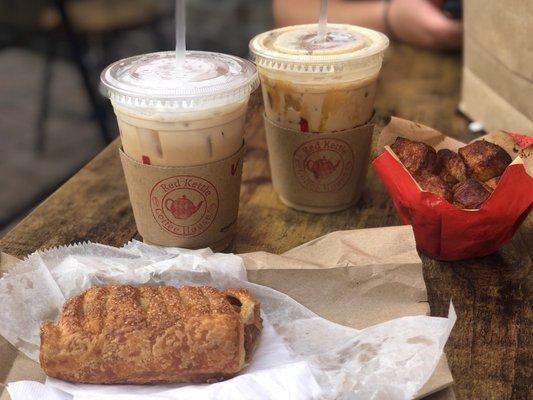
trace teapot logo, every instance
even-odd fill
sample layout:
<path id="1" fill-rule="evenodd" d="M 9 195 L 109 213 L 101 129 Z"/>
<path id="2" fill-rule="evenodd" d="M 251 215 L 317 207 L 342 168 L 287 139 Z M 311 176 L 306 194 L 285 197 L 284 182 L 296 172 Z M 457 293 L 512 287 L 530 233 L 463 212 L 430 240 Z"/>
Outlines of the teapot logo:
<path id="1" fill-rule="evenodd" d="M 218 192 L 214 185 L 202 178 L 188 175 L 181 175 L 168 178 L 158 182 L 154 185 L 150 193 L 150 203 L 153 217 L 160 227 L 178 237 L 194 237 L 204 232 L 210 227 L 218 212 L 219 204 Z"/>
<path id="2" fill-rule="evenodd" d="M 165 201 L 165 206 L 172 214 L 176 219 L 187 219 L 193 215 L 199 210 L 203 203 L 201 200 L 197 205 L 194 205 L 192 201 L 184 194 L 181 198 L 174 200 L 168 197 Z"/>
<path id="3" fill-rule="evenodd" d="M 325 139 L 314 139 L 303 143 L 296 149 L 293 155 L 293 170 L 296 177 L 300 184 L 306 189 L 314 192 L 325 193 L 332 193 L 341 190 L 347 183 L 353 171 L 354 161 L 354 157 L 352 149 L 345 141 L 338 139 Z"/>
<path id="4" fill-rule="evenodd" d="M 333 173 L 337 168 L 342 160 L 338 160 L 334 165 L 326 156 L 322 156 L 321 158 L 317 159 L 308 159 L 305 166 L 307 170 L 311 172 L 314 175 L 315 179 L 320 180 L 325 179 Z"/>

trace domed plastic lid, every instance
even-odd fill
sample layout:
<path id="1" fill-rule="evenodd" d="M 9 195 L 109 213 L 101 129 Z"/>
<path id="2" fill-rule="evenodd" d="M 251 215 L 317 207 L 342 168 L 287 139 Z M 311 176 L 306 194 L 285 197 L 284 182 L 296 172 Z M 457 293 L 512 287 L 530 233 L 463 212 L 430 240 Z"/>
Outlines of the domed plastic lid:
<path id="1" fill-rule="evenodd" d="M 352 69 L 371 68 L 380 68 L 384 50 L 388 47 L 389 41 L 386 35 L 376 31 L 352 25 L 342 24 L 328 24 L 325 40 L 318 41 L 318 24 L 298 25 L 269 31 L 258 35 L 251 40 L 250 49 L 253 59 L 257 65 L 266 69 L 304 73 L 327 73 Z"/>
<path id="2" fill-rule="evenodd" d="M 217 107 L 245 100 L 259 85 L 256 68 L 251 62 L 237 57 L 218 53 L 194 51 L 187 51 L 185 60 L 180 66 L 174 52 L 168 51 L 136 56 L 120 60 L 108 66 L 101 74 L 101 80 L 107 91 L 109 98 L 115 103 L 126 107 L 145 108 L 173 111 L 192 111 Z"/>

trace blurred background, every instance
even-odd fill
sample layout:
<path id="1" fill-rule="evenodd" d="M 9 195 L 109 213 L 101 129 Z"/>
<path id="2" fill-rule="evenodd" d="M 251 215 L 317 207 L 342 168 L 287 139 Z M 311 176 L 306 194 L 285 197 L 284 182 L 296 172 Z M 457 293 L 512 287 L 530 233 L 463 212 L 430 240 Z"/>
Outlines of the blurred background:
<path id="1" fill-rule="evenodd" d="M 107 64 L 122 58 L 143 53 L 173 49 L 175 45 L 174 0 L 0 0 L 0 238 L 10 228 L 97 154 L 119 134 L 109 102 L 99 93 L 99 73 Z M 477 133 L 502 129 L 533 135 L 533 78 L 531 42 L 533 31 L 531 2 L 511 0 L 505 2 L 467 1 L 455 0 L 360 0 L 329 0 L 328 17 L 329 21 L 356 24 L 385 32 L 394 40 L 434 51 L 459 52 L 463 47 L 462 88 L 457 108 L 471 120 L 470 129 Z M 321 0 L 187 0 L 187 48 L 215 51 L 248 57 L 248 43 L 251 37 L 273 27 L 273 18 L 279 26 L 315 22 Z M 425 52 L 416 52 L 421 58 Z"/>
<path id="2" fill-rule="evenodd" d="M 141 53 L 170 49 L 174 48 L 174 0 L 0 0 L 0 236 L 91 159 L 119 134 L 109 105 L 98 91 L 99 73 L 108 64 L 118 59 Z M 187 48 L 217 51 L 248 57 L 248 40 L 254 35 L 272 27 L 271 0 L 189 0 L 187 6 Z"/>

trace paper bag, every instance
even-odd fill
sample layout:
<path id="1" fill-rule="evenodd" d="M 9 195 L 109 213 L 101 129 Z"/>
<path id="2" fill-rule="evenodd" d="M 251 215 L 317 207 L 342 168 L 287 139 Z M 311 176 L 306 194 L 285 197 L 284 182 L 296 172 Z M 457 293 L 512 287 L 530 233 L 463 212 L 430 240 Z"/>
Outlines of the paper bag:
<path id="1" fill-rule="evenodd" d="M 265 116 L 265 127 L 273 185 L 282 202 L 295 209 L 314 213 L 327 213 L 341 210 L 349 207 L 358 201 L 363 188 L 368 165 L 374 125 L 371 123 L 348 130 L 328 133 L 308 133 L 284 128 L 276 124 Z"/>
<path id="2" fill-rule="evenodd" d="M 481 122 L 487 132 L 505 129 L 518 131 L 533 136 L 533 53 L 531 46 L 533 35 L 533 2 L 520 0 L 495 1 L 469 0 L 463 2 L 465 31 L 464 40 L 464 58 L 462 92 L 460 110 L 473 120 Z"/>
<path id="3" fill-rule="evenodd" d="M 522 148 L 516 144 L 511 136 L 503 132 L 496 132 L 483 138 L 500 145 L 508 152 L 514 161 L 504 172 L 496 188 L 487 201 L 477 210 L 467 210 L 457 208 L 439 196 L 430 192 L 423 191 L 388 146 L 399 136 L 412 140 L 423 142 L 437 149 L 447 148 L 455 151 L 465 145 L 433 129 L 414 122 L 393 117 L 390 122 L 382 131 L 378 139 L 378 153 L 383 152 L 372 162 L 393 201 L 397 212 L 403 223 L 412 225 L 418 248 L 432 258 L 449 261 L 485 256 L 496 251 L 511 238 L 530 211 L 533 201 L 533 180 L 527 171 L 533 163 L 533 147 Z"/>
<path id="4" fill-rule="evenodd" d="M 233 155 L 225 159 L 201 165 L 182 167 L 165 167 L 141 164 L 120 150 L 120 154 L 138 232 L 146 243 L 152 244 L 190 248 L 209 247 L 215 251 L 220 251 L 228 247 L 233 237 L 237 219 L 243 160 L 245 145 Z"/>
<path id="5" fill-rule="evenodd" d="M 414 247 L 414 238 L 410 227 L 404 226 L 339 232 L 335 232 L 307 243 L 281 255 L 258 252 L 241 255 L 248 270 L 248 277 L 251 282 L 270 286 L 288 294 L 320 315 L 333 321 L 361 329 L 394 318 L 410 315 L 423 315 L 429 313 L 426 291 L 422 274 L 422 266 Z M 42 380 L 44 376 L 37 365 L 5 343 L 0 349 L 0 358 L 3 362 L 0 371 L 6 382 L 24 379 Z M 419 392 L 419 396 L 425 396 L 452 384 L 453 380 L 444 357 L 429 381 Z M 2 270 L 7 271 L 16 259 L 2 257 Z M 7 394 L 3 393 L 0 400 L 8 399 Z"/>
<path id="6" fill-rule="evenodd" d="M 287 294 L 319 315 L 337 323 L 359 329 L 381 323 L 397 316 L 429 314 L 429 307 L 420 258 L 415 250 L 415 242 L 411 226 L 397 226 L 334 232 L 306 243 L 280 255 L 263 252 L 240 254 L 244 260 L 250 281 L 273 288 Z M 432 376 L 419 392 L 417 398 L 425 397 L 451 385 L 454 381 L 444 355 Z M 441 398 L 454 399 L 452 389 Z"/>

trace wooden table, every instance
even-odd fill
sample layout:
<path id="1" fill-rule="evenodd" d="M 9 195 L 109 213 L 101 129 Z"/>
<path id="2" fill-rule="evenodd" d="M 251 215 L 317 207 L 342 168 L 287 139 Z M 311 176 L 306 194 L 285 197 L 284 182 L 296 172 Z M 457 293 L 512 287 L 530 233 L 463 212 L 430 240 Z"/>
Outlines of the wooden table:
<path id="1" fill-rule="evenodd" d="M 459 317 L 446 349 L 448 359 L 456 381 L 456 394 L 459 399 L 525 399 L 533 395 L 531 383 L 533 363 L 533 323 L 531 262 L 527 247 L 533 243 L 533 232 L 528 221 L 509 245 L 496 254 L 480 259 L 455 263 L 435 262 L 422 255 L 432 315 L 447 315 L 449 300 L 453 301 Z M 346 211 L 328 215 L 312 215 L 291 210 L 282 205 L 272 189 L 263 127 L 261 100 L 257 92 L 252 99 L 246 130 L 248 149 L 244 169 L 238 232 L 233 251 L 238 253 L 259 250 L 280 253 L 316 237 L 335 230 L 399 225 L 393 206 L 375 173 L 369 170 L 366 189 L 358 205 Z M 117 150 L 119 143 L 115 141 L 43 203 L 0 241 L 0 250 L 20 258 L 36 250 L 86 240 L 121 246 L 137 234 Z M 388 53 L 379 84 L 376 107 L 379 125 L 391 114 L 423 123 L 464 141 L 474 138 L 467 131 L 467 121 L 456 112 L 460 86 L 460 56 L 453 54 L 438 54 L 420 50 L 404 45 L 394 45 Z"/>

